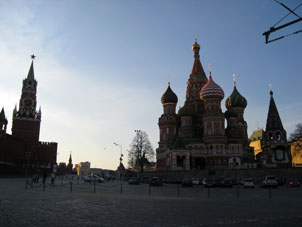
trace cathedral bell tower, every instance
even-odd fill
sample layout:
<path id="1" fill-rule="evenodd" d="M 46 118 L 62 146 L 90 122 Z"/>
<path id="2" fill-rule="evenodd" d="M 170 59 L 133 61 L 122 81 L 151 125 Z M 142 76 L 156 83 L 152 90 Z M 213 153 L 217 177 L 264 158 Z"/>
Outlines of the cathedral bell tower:
<path id="1" fill-rule="evenodd" d="M 40 125 L 41 119 L 41 108 L 37 113 L 36 109 L 37 103 L 36 99 L 37 87 L 37 82 L 34 77 L 34 72 L 33 61 L 36 57 L 33 55 L 31 55 L 32 61 L 27 77 L 23 81 L 22 91 L 21 96 L 19 103 L 19 108 L 17 111 L 17 105 L 14 110 L 13 115 L 12 135 L 21 139 L 28 142 L 38 142 L 39 140 Z"/>

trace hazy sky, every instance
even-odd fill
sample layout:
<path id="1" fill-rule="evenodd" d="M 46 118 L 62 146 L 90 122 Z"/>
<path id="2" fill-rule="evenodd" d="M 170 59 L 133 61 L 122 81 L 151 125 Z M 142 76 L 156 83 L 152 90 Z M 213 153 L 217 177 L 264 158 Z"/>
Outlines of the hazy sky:
<path id="1" fill-rule="evenodd" d="M 301 122 L 302 103 L 301 99 L 302 53 L 302 33 L 288 37 L 270 44 L 265 44 L 262 34 L 289 12 L 273 0 L 219 0 L 182 0 L 131 0 L 109 1 L 96 0 L 42 1 L 0 0 L 0 106 L 4 106 L 9 123 L 7 132 L 11 134 L 12 114 L 15 104 L 19 103 L 23 79 L 27 76 L 31 61 L 29 56 L 34 53 L 37 57 L 34 63 L 35 75 L 38 82 L 37 100 L 42 109 L 42 118 L 40 140 L 49 142 L 53 141 L 58 142 L 58 162 L 67 162 L 71 150 L 74 164 L 83 161 L 90 161 L 93 167 L 116 169 L 119 163 L 120 148 L 113 145 L 114 142 L 121 144 L 125 156 L 137 128 L 146 131 L 155 151 L 159 138 L 158 119 L 162 113 L 161 96 L 166 89 L 170 77 L 172 88 L 179 98 L 178 105 L 184 105 L 186 84 L 193 65 L 193 53 L 191 48 L 196 35 L 201 46 L 200 55 L 204 70 L 208 73 L 208 64 L 211 63 L 213 79 L 224 89 L 225 98 L 222 102 L 222 109 L 225 110 L 224 101 L 231 94 L 233 87 L 232 74 L 236 73 L 237 87 L 240 92 L 249 101 L 245 113 L 249 134 L 258 127 L 265 127 L 269 101 L 269 83 L 273 86 L 274 96 L 283 124 L 289 136 L 296 124 Z M 302 22 L 270 35 L 274 38 L 302 29 Z M 293 9 L 302 2 L 299 0 L 284 0 L 285 5 Z M 294 15 L 290 15 L 278 25 L 297 19 Z M 294 11 L 302 17 L 302 6 Z"/>

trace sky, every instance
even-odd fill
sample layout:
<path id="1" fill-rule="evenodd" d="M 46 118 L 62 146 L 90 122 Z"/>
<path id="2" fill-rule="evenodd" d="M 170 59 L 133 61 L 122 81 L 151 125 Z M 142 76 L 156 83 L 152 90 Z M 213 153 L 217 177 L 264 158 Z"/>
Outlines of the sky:
<path id="1" fill-rule="evenodd" d="M 158 119 L 163 112 L 160 100 L 170 80 L 172 89 L 178 96 L 178 106 L 182 106 L 185 100 L 186 83 L 193 66 L 193 53 L 191 48 L 196 37 L 201 47 L 200 58 L 206 74 L 210 63 L 214 81 L 221 86 L 226 94 L 221 106 L 225 112 L 224 102 L 233 90 L 232 74 L 236 73 L 236 83 L 238 91 L 249 101 L 244 115 L 248 125 L 248 134 L 261 127 L 265 129 L 269 102 L 269 84 L 272 84 L 275 102 L 288 135 L 295 130 L 295 125 L 302 122 L 301 115 L 302 110 L 301 89 L 302 63 L 301 59 L 302 47 L 302 32 L 266 45 L 263 34 L 289 12 L 273 0 L 182 0 L 110 0 L 62 0 L 44 1 L 0 0 L 0 107 L 3 106 L 9 123 L 7 132 L 11 133 L 13 108 L 19 102 L 23 80 L 27 75 L 31 62 L 30 55 L 37 55 L 34 65 L 35 77 L 38 82 L 37 101 L 42 110 L 42 118 L 39 141 L 58 142 L 58 162 L 67 162 L 71 151 L 74 164 L 84 161 L 91 161 L 91 167 L 110 169 L 117 169 L 121 149 L 125 156 L 124 164 L 128 163 L 126 157 L 136 130 L 144 130 L 148 135 L 155 151 L 158 146 L 159 136 Z M 271 34 L 273 39 L 302 29 L 302 22 L 300 22 Z M 282 0 L 284 4 L 293 9 L 300 4 L 301 0 Z M 295 15 L 290 15 L 276 26 L 298 19 Z M 302 17 L 302 5 L 295 12 Z"/>

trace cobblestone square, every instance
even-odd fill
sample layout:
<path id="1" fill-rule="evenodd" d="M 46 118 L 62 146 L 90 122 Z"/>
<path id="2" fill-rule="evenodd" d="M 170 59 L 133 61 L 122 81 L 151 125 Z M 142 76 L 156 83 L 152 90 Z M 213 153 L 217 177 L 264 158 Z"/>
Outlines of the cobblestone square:
<path id="1" fill-rule="evenodd" d="M 94 184 L 76 180 L 72 180 L 72 193 L 69 180 L 57 179 L 53 187 L 48 180 L 44 192 L 42 183 L 25 186 L 26 178 L 1 178 L 0 183 L 0 226 L 47 226 L 151 226 L 262 226 L 299 226 L 302 221 L 301 207 L 302 189 L 281 187 L 272 190 L 256 187 L 255 189 L 219 188 L 209 189 L 197 186 L 192 188 L 182 188 L 177 185 L 170 185 L 166 184 L 162 187 L 150 187 L 146 185 L 128 185 L 126 181 L 122 183 L 118 181 L 113 182 L 97 183 L 94 189 Z"/>

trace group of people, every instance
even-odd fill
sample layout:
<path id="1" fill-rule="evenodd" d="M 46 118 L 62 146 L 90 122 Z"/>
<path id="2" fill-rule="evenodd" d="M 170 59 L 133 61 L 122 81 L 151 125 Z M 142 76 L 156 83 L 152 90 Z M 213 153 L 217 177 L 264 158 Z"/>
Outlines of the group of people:
<path id="1" fill-rule="evenodd" d="M 39 183 L 40 174 L 40 170 L 38 169 L 34 174 L 32 180 L 33 183 Z M 52 172 L 50 175 L 51 183 L 51 185 L 54 185 L 55 183 L 55 173 Z M 41 183 L 45 184 L 46 182 L 47 175 L 45 172 L 43 175 L 43 182 Z"/>

